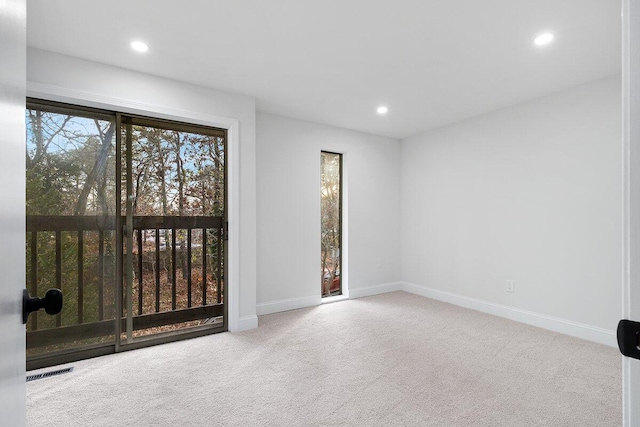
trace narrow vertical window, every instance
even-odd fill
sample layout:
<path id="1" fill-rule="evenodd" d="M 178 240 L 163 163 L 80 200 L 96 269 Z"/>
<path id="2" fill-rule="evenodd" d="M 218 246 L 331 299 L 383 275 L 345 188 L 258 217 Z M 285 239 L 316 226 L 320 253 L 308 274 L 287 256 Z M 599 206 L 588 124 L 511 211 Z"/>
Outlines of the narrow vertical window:
<path id="1" fill-rule="evenodd" d="M 342 154 L 321 151 L 321 287 L 322 297 L 342 295 L 341 271 L 342 249 Z"/>

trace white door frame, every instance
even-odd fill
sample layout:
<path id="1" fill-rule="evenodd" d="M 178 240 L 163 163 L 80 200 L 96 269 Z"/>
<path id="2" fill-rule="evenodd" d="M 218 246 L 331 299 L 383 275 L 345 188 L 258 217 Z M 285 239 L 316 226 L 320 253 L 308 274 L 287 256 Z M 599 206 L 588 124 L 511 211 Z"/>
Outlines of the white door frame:
<path id="1" fill-rule="evenodd" d="M 155 105 L 113 96 L 109 96 L 35 82 L 26 81 L 26 96 L 46 100 L 125 113 L 219 128 L 227 130 L 227 217 L 229 224 L 228 257 L 226 298 L 228 303 L 228 331 L 237 332 L 248 328 L 241 326 L 240 311 L 240 287 L 239 283 L 240 273 L 239 227 L 240 217 L 240 142 L 239 137 L 240 123 L 238 119 L 219 116 L 206 113 L 199 113 L 171 108 L 164 105 Z"/>
<path id="2" fill-rule="evenodd" d="M 24 249 L 25 227 L 25 121 L 24 117 L 26 74 L 26 0 L 0 0 L 0 86 L 0 144 L 2 152 L 0 159 L 0 180 L 2 184 L 0 211 L 0 233 L 2 237 L 0 248 L 0 268 L 3 276 L 0 285 L 0 326 L 3 338 L 2 348 L 0 352 L 0 422 L 4 425 L 22 427 L 26 422 L 25 328 L 22 322 L 22 291 L 25 285 L 25 254 Z"/>
<path id="3" fill-rule="evenodd" d="M 624 177 L 623 236 L 623 257 L 624 261 L 623 284 L 623 318 L 640 321 L 640 3 L 635 0 L 622 0 L 622 82 L 623 104 L 623 155 Z M 623 356 L 623 425 L 628 427 L 640 425 L 640 361 Z"/>

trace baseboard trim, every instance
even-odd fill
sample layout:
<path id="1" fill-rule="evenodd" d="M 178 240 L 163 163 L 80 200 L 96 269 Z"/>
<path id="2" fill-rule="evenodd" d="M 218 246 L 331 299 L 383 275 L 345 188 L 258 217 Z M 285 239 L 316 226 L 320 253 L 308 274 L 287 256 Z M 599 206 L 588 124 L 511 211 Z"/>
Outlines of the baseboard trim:
<path id="1" fill-rule="evenodd" d="M 257 315 L 263 315 L 286 311 L 298 309 L 307 307 L 320 305 L 322 301 L 320 294 L 317 295 L 297 298 L 292 298 L 262 303 L 258 303 L 256 306 Z"/>
<path id="2" fill-rule="evenodd" d="M 258 319 L 257 315 L 249 315 L 251 316 L 246 316 L 238 318 L 238 325 L 237 329 L 231 332 L 239 332 L 247 330 L 254 329 L 258 327 Z"/>
<path id="3" fill-rule="evenodd" d="M 390 282 L 386 283 L 353 289 L 349 289 L 349 298 L 352 299 L 365 297 L 380 294 L 402 290 L 402 282 Z"/>
<path id="4" fill-rule="evenodd" d="M 596 327 L 584 324 L 529 311 L 464 296 L 430 288 L 412 283 L 402 282 L 401 290 L 414 294 L 441 301 L 516 321 L 545 329 L 613 347 L 617 347 L 615 331 Z"/>
<path id="5" fill-rule="evenodd" d="M 349 289 L 349 299 L 359 298 L 397 291 L 402 291 L 463 307 L 545 329 L 612 347 L 617 347 L 615 331 L 596 327 L 572 321 L 473 298 L 435 289 L 409 282 L 391 282 L 353 289 Z M 320 295 L 287 299 L 257 304 L 256 311 L 258 316 L 308 307 L 322 305 L 322 299 Z M 239 331 L 257 327 L 257 316 L 252 316 L 240 318 L 239 325 Z"/>
<path id="6" fill-rule="evenodd" d="M 258 316 L 309 307 L 321 305 L 324 301 L 319 293 L 318 295 L 303 297 L 286 299 L 260 303 L 256 304 L 256 312 Z M 401 290 L 402 282 L 393 282 L 380 284 L 354 289 L 349 289 L 347 299 L 353 299 Z"/>

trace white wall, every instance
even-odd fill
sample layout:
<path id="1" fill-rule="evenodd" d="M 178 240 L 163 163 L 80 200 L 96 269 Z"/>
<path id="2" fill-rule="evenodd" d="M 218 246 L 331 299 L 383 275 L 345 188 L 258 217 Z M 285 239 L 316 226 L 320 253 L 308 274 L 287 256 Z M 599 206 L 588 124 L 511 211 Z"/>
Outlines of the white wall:
<path id="1" fill-rule="evenodd" d="M 446 295 L 492 304 L 611 331 L 620 314 L 621 252 L 621 99 L 619 78 L 613 77 L 401 141 L 265 114 L 255 115 L 254 99 L 42 51 L 28 49 L 28 93 L 46 98 L 161 117 L 182 118 L 194 122 L 229 126 L 236 164 L 231 155 L 231 234 L 234 244 L 237 297 L 230 291 L 232 330 L 256 327 L 258 314 L 320 303 L 319 176 L 320 150 L 345 153 L 345 263 L 343 279 L 351 297 L 401 288 L 434 297 Z M 505 293 L 506 279 L 515 280 L 515 293 Z"/>
<path id="2" fill-rule="evenodd" d="M 622 207 L 621 99 L 620 76 L 598 81 L 401 141 L 401 207 L 402 279 L 411 289 L 430 288 L 437 295 L 451 294 L 603 329 L 613 331 L 621 314 L 622 246 Z M 515 293 L 504 292 L 506 279 L 515 280 Z"/>
<path id="3" fill-rule="evenodd" d="M 257 117 L 258 271 L 257 297 L 259 314 L 321 303 L 320 266 L 320 150 L 344 153 L 344 170 L 346 227 L 344 231 L 346 243 L 344 281 L 353 297 L 359 289 L 396 281 L 399 276 L 399 218 L 400 154 L 398 141 L 390 139 L 272 115 L 259 113 Z M 382 259 L 382 268 L 377 268 L 377 259 Z"/>
<path id="4" fill-rule="evenodd" d="M 255 313 L 256 295 L 256 215 L 255 102 L 253 98 L 201 87 L 35 49 L 27 49 L 27 89 L 28 95 L 47 99 L 172 119 L 229 128 L 229 219 L 230 235 L 229 250 L 230 254 L 229 277 L 229 326 L 231 330 L 240 330 L 258 326 Z"/>

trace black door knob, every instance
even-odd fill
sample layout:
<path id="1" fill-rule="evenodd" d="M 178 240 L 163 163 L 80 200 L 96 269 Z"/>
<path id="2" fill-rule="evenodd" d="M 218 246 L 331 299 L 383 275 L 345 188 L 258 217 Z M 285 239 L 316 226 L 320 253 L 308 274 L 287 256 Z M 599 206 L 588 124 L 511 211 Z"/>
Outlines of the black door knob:
<path id="1" fill-rule="evenodd" d="M 30 297 L 27 289 L 23 289 L 23 324 L 26 324 L 28 316 L 31 312 L 44 308 L 46 313 L 50 315 L 58 314 L 61 310 L 63 305 L 63 293 L 58 289 L 53 288 L 47 291 L 44 298 Z"/>

